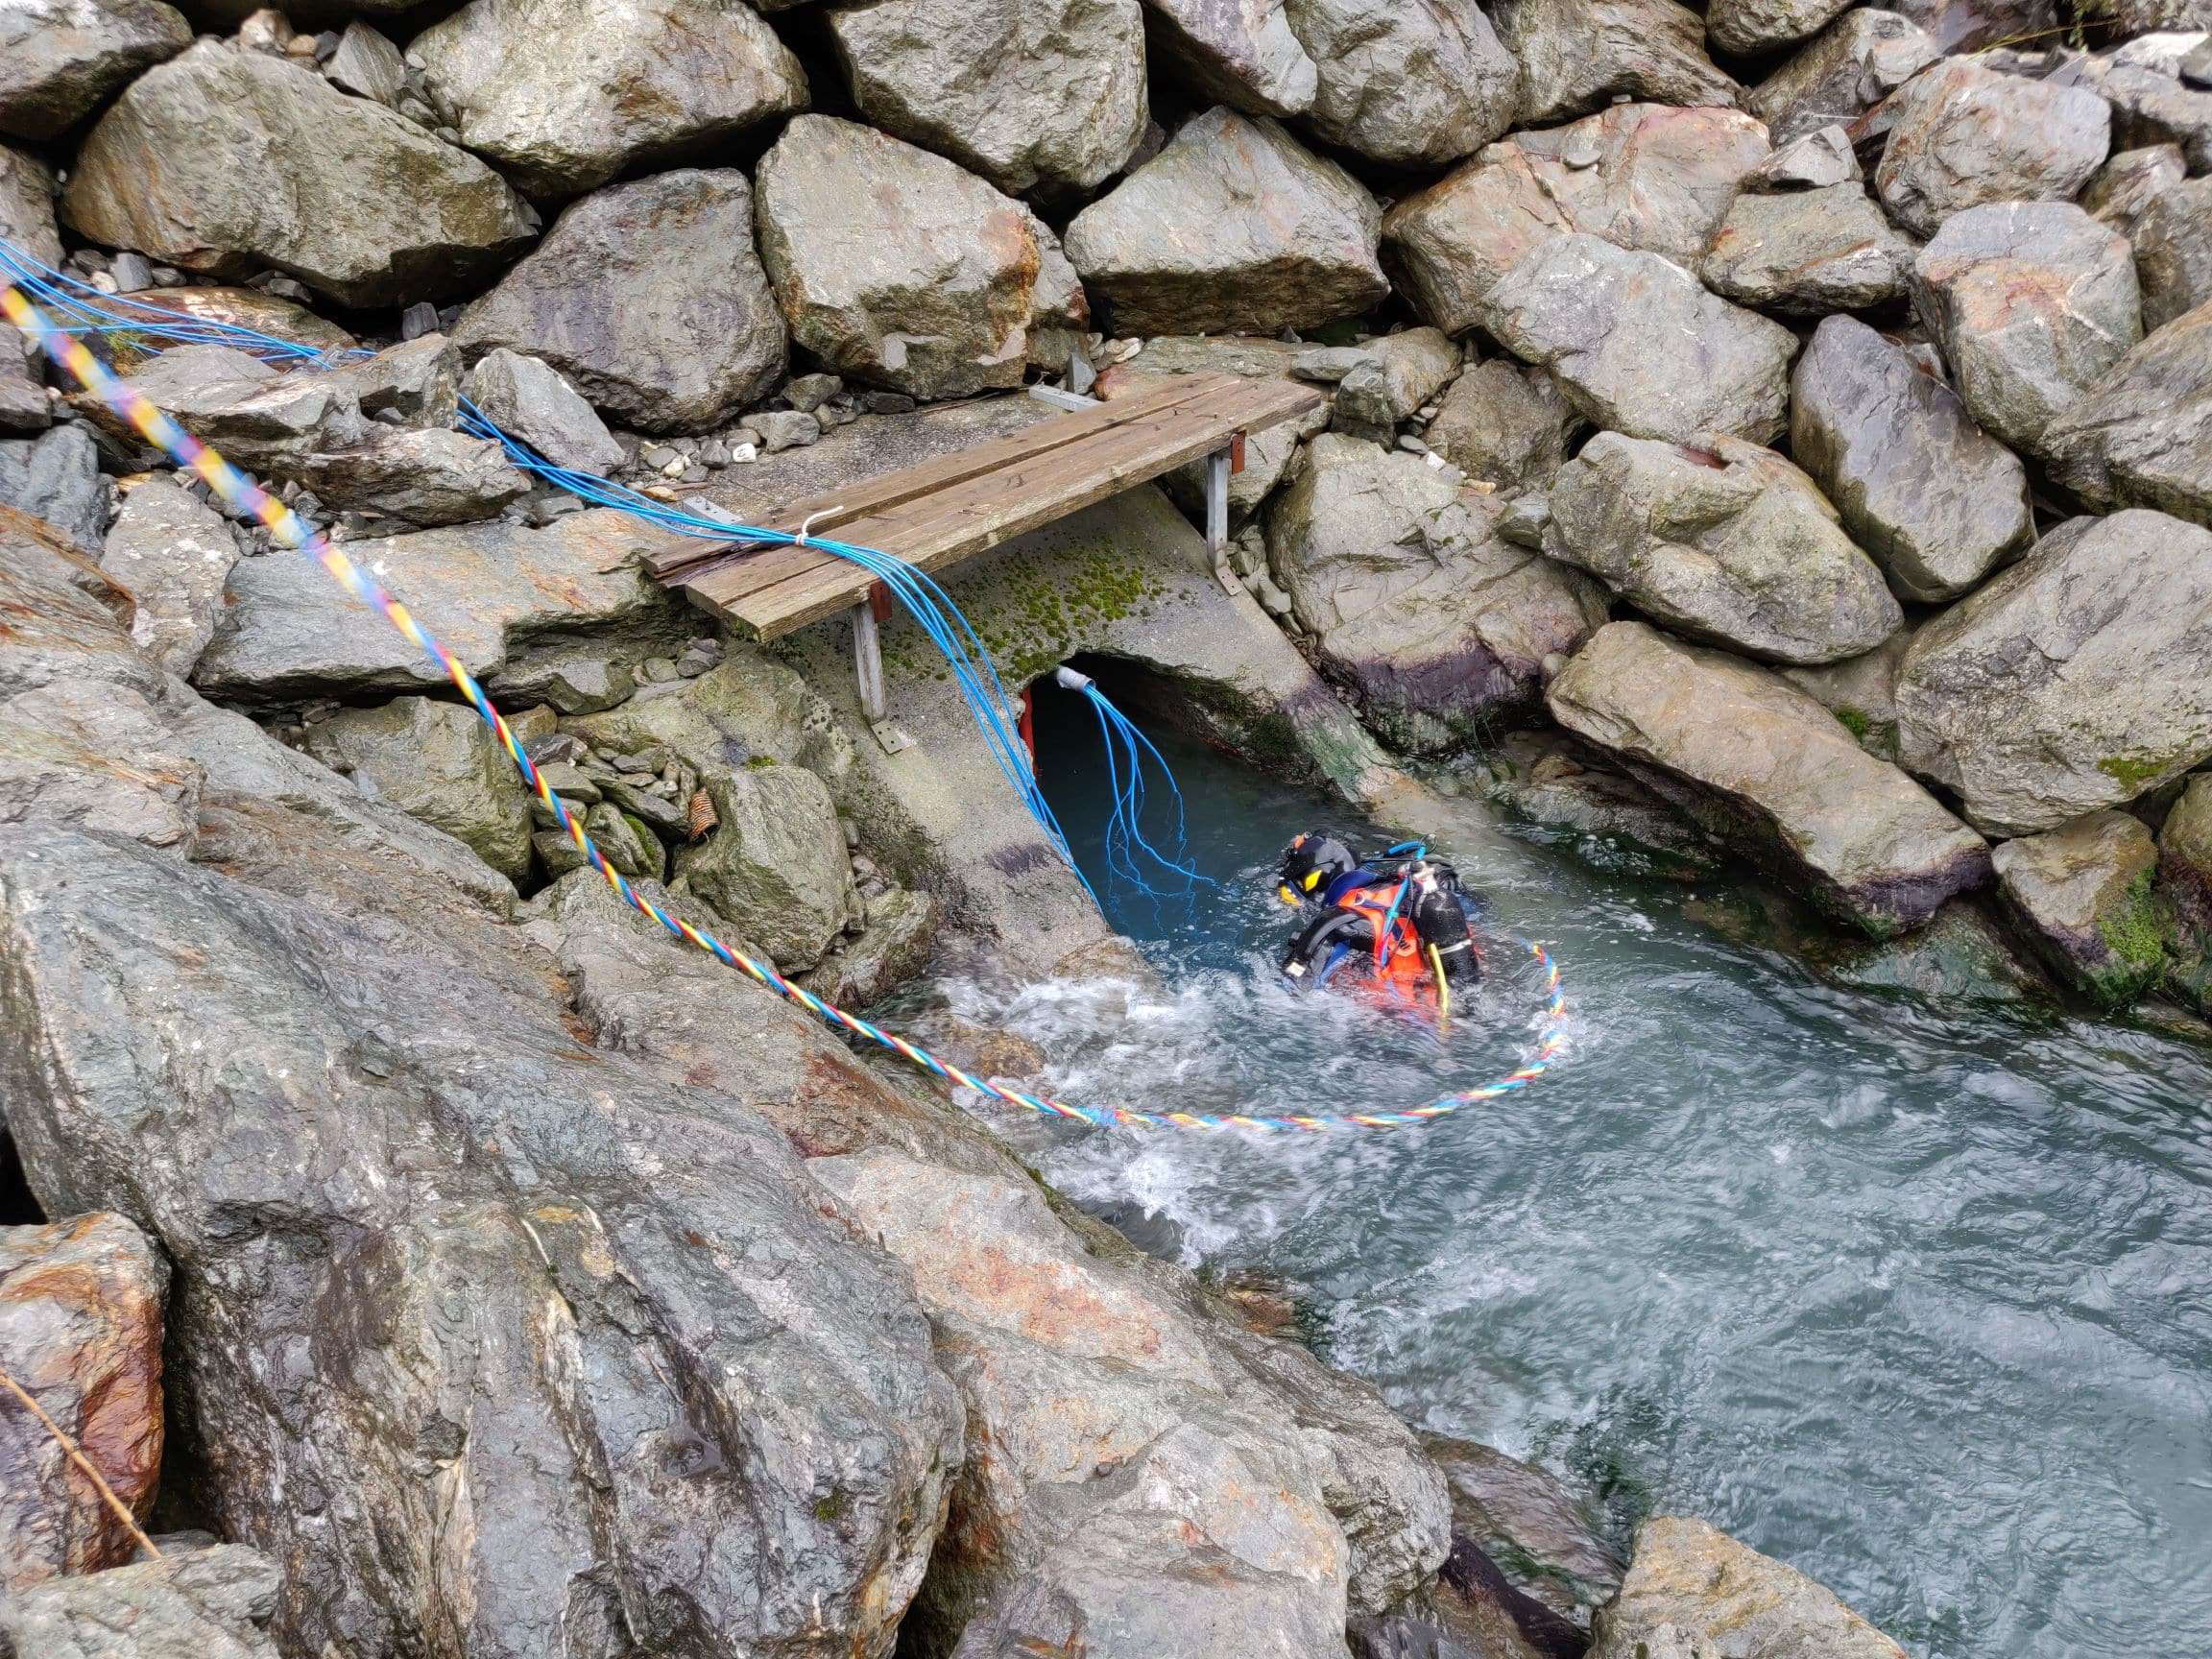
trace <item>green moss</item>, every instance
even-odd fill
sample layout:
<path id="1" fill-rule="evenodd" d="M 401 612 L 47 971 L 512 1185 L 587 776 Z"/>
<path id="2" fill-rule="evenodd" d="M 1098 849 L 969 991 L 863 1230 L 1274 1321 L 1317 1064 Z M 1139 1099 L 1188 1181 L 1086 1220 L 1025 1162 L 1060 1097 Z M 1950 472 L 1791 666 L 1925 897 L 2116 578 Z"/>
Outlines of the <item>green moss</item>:
<path id="1" fill-rule="evenodd" d="M 2099 761 L 2098 770 L 2131 791 L 2138 791 L 2159 779 L 2171 769 L 2171 761 L 2162 759 L 2146 759 L 2115 757 Z"/>
<path id="2" fill-rule="evenodd" d="M 2131 882 L 2122 902 L 2099 917 L 2096 928 L 2109 951 L 2136 974 L 2152 977 L 2162 969 L 2170 953 L 2170 928 L 2154 895 L 2152 875 L 2148 870 Z"/>
<path id="3" fill-rule="evenodd" d="M 1855 739 L 1863 744 L 1874 727 L 1874 721 L 1863 711 L 1847 705 L 1837 708 L 1834 711 L 1836 717 L 1851 733 Z"/>
<path id="4" fill-rule="evenodd" d="M 813 1508 L 814 1517 L 819 1522 L 828 1523 L 835 1521 L 845 1514 L 849 1506 L 846 1494 L 840 1489 L 833 1489 L 830 1493 L 818 1501 Z"/>

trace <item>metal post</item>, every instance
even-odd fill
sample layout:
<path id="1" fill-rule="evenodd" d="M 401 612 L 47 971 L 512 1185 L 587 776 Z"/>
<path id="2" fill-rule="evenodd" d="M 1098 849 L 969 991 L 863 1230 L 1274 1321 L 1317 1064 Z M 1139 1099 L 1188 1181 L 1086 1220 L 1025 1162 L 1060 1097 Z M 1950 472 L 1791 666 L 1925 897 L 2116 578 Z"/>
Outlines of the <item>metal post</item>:
<path id="1" fill-rule="evenodd" d="M 1226 591 L 1234 594 L 1239 586 L 1227 562 L 1228 537 L 1228 494 L 1233 457 L 1231 446 L 1224 446 L 1206 457 L 1206 541 L 1216 578 Z"/>
<path id="2" fill-rule="evenodd" d="M 862 714 L 872 727 L 884 722 L 889 715 L 880 649 L 879 630 L 872 605 L 864 601 L 853 608 L 851 614 L 854 628 L 856 672 Z"/>

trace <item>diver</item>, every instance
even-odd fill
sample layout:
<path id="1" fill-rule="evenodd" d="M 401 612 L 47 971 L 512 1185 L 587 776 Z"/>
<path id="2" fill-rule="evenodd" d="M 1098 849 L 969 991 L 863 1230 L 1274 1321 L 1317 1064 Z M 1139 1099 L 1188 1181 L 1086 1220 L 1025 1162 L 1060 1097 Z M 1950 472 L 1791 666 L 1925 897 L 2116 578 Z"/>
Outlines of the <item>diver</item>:
<path id="1" fill-rule="evenodd" d="M 1370 861 L 1356 856 L 1344 838 L 1318 830 L 1299 836 L 1285 853 L 1279 874 L 1278 896 L 1290 906 L 1318 905 L 1318 912 L 1292 941 L 1282 968 L 1286 977 L 1303 985 L 1324 984 L 1354 960 L 1363 961 L 1382 987 L 1407 995 L 1429 994 L 1445 1007 L 1453 995 L 1473 989 L 1482 974 L 1473 925 L 1479 906 L 1449 863 L 1431 858 L 1419 844 L 1404 844 Z M 1394 858 L 1402 859 L 1395 872 L 1381 868 Z"/>

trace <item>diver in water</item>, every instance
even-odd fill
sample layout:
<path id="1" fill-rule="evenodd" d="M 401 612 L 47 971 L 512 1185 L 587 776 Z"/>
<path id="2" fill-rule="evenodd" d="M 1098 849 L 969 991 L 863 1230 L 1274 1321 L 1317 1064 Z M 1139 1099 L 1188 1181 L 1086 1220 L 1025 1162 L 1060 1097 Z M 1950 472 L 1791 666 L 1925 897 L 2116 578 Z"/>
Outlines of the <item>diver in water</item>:
<path id="1" fill-rule="evenodd" d="M 1389 858 L 1361 861 L 1341 837 L 1318 830 L 1298 836 L 1283 855 L 1278 895 L 1288 905 L 1320 907 L 1289 946 L 1283 972 L 1303 986 L 1321 984 L 1359 958 L 1383 987 L 1403 993 L 1437 995 L 1440 1002 L 1478 984 L 1482 971 L 1471 922 L 1479 907 L 1452 866 L 1415 848 L 1394 874 L 1376 867 Z"/>

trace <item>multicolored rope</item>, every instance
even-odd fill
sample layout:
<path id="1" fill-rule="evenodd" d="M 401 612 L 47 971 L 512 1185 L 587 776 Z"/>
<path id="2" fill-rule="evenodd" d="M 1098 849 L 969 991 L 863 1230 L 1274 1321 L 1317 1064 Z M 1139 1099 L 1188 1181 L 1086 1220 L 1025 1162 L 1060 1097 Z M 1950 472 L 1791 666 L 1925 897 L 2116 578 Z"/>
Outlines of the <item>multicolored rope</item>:
<path id="1" fill-rule="evenodd" d="M 473 676 L 398 600 L 301 518 L 112 373 L 70 331 L 59 327 L 11 284 L 0 288 L 0 308 L 12 324 L 147 440 L 204 482 L 233 509 L 259 521 L 283 544 L 301 553 L 434 660 L 495 735 L 541 803 L 623 902 L 672 933 L 837 1027 L 890 1049 L 932 1074 L 1006 1104 L 1100 1126 L 1321 1131 L 1340 1127 L 1381 1128 L 1423 1123 L 1526 1087 L 1544 1073 L 1564 1048 L 1566 1006 L 1557 966 L 1538 944 L 1523 941 L 1545 974 L 1546 1016 L 1537 1048 L 1526 1065 L 1492 1082 L 1405 1111 L 1282 1116 L 1146 1112 L 1120 1106 L 1084 1107 L 1015 1090 L 969 1073 L 899 1036 L 834 1006 L 646 899 L 611 864 L 560 796 L 555 793 Z"/>

